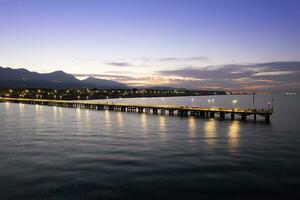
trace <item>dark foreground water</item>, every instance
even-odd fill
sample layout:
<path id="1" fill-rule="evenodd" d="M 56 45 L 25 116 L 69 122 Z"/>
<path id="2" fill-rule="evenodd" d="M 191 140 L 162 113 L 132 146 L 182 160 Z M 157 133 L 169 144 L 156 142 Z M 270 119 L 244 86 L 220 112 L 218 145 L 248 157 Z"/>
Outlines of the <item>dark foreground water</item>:
<path id="1" fill-rule="evenodd" d="M 155 199 L 300 199 L 300 97 L 296 96 L 275 95 L 275 111 L 270 124 L 224 120 L 183 118 L 119 112 L 99 111 L 4 103 L 0 103 L 0 199 Z M 251 106 L 251 96 L 219 96 L 217 97 L 195 97 L 192 103 L 192 97 L 175 98 L 131 99 L 127 101 L 142 103 L 191 104 L 207 105 L 207 99 L 214 98 L 215 104 L 231 106 L 232 99 L 237 97 L 239 106 L 246 105 Z M 257 96 L 257 107 L 265 106 L 272 96 Z"/>

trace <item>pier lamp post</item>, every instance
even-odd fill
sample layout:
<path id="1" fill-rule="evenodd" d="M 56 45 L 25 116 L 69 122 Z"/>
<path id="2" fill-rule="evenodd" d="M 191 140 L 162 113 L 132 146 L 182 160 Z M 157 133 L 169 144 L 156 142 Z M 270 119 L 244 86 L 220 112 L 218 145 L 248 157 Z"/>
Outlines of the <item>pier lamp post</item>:
<path id="1" fill-rule="evenodd" d="M 89 96 L 87 96 L 86 98 L 88 101 L 89 97 Z"/>
<path id="2" fill-rule="evenodd" d="M 60 96 L 60 99 L 62 99 L 62 96 Z"/>
<path id="3" fill-rule="evenodd" d="M 39 95 L 36 95 L 36 98 L 39 98 Z"/>
<path id="4" fill-rule="evenodd" d="M 80 97 L 80 96 L 77 97 L 79 101 Z"/>
<path id="5" fill-rule="evenodd" d="M 211 101 L 211 99 L 208 99 L 208 103 L 210 107 Z"/>
<path id="6" fill-rule="evenodd" d="M 237 102 L 237 100 L 235 98 L 233 101 L 232 99 L 233 107 L 234 107 Z"/>
<path id="7" fill-rule="evenodd" d="M 193 97 L 191 100 L 192 102 L 192 107 L 194 103 L 194 101 Z"/>
<path id="8" fill-rule="evenodd" d="M 268 110 L 271 110 L 271 102 L 268 102 Z"/>
<path id="9" fill-rule="evenodd" d="M 56 95 L 54 95 L 54 99 L 56 99 Z"/>
<path id="10" fill-rule="evenodd" d="M 214 103 L 215 99 L 211 99 L 212 105 L 213 107 L 214 105 Z"/>

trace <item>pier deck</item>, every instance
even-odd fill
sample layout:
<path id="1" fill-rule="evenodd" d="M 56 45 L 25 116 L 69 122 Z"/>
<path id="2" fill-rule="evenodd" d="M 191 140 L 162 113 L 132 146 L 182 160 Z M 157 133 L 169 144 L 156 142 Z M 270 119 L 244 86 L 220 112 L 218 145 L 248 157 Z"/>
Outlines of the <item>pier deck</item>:
<path id="1" fill-rule="evenodd" d="M 150 105 L 138 104 L 116 103 L 90 102 L 92 101 L 77 101 L 55 100 L 34 99 L 14 98 L 0 98 L 0 101 L 6 102 L 43 105 L 76 108 L 81 108 L 99 110 L 121 111 L 126 112 L 133 112 L 144 113 L 159 114 L 166 115 L 164 114 L 175 115 L 182 117 L 186 117 L 213 118 L 225 119 L 228 115 L 231 120 L 235 119 L 237 115 L 242 121 L 246 121 L 248 116 L 253 116 L 253 121 L 256 122 L 257 116 L 261 116 L 265 122 L 269 122 L 271 116 L 273 112 L 272 110 L 256 109 L 244 108 L 235 108 L 213 107 L 184 106 L 176 105 Z"/>

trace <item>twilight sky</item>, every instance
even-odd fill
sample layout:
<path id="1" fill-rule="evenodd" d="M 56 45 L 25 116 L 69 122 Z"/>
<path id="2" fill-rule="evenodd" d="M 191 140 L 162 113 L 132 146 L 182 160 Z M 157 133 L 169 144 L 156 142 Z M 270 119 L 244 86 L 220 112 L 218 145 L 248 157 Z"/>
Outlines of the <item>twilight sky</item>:
<path id="1" fill-rule="evenodd" d="M 48 0 L 0 0 L 0 66 L 18 68 L 23 67 L 33 71 L 44 72 L 59 70 L 74 74 L 79 78 L 83 78 L 89 75 L 120 81 L 133 86 L 145 86 L 160 85 L 184 87 L 198 89 L 272 90 L 300 90 L 300 0 L 294 0 Z"/>

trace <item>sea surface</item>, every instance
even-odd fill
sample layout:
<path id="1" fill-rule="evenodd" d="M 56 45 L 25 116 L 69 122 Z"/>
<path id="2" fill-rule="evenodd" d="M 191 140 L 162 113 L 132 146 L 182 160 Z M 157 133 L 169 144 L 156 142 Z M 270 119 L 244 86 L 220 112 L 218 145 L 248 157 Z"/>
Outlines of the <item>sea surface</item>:
<path id="1" fill-rule="evenodd" d="M 252 96 L 220 96 L 120 99 L 103 101 L 126 102 L 144 104 L 167 104 L 232 107 L 232 100 L 237 99 L 236 107 L 268 108 L 268 103 L 274 98 L 274 113 L 269 124 L 260 119 L 256 124 L 250 119 L 245 122 L 238 120 L 203 119 L 120 112 L 114 111 L 103 111 L 5 103 L 0 103 L 0 199 L 13 200 L 51 199 L 55 200 L 76 199 L 213 199 L 300 199 L 300 95 L 256 95 L 254 106 Z"/>

